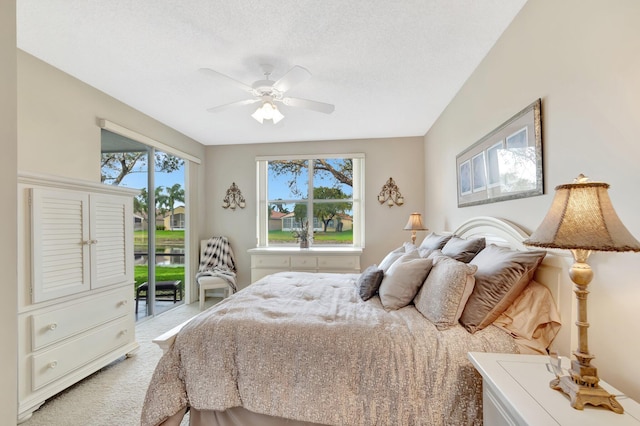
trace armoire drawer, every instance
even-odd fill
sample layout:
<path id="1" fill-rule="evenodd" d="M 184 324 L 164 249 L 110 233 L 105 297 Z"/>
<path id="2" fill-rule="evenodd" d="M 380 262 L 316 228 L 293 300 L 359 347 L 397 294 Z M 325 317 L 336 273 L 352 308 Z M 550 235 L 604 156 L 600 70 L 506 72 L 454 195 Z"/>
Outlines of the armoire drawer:
<path id="1" fill-rule="evenodd" d="M 32 390 L 36 390 L 62 377 L 85 364 L 101 356 L 131 340 L 134 332 L 133 325 L 129 318 L 123 318 L 103 326 L 99 327 L 59 345 L 32 356 Z"/>
<path id="2" fill-rule="evenodd" d="M 130 301 L 133 297 L 133 288 L 124 287 L 115 292 L 106 292 L 94 298 L 84 299 L 77 303 L 67 305 L 62 308 L 40 313 L 33 314 L 31 319 L 32 331 L 32 350 L 35 351 L 79 333 L 128 314 L 131 310 Z"/>

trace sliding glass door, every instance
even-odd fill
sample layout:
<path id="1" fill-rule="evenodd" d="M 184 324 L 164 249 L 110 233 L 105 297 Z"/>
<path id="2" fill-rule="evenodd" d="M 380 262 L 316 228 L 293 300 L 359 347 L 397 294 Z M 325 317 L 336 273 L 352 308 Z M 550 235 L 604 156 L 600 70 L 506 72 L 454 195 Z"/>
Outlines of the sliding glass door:
<path id="1" fill-rule="evenodd" d="M 183 303 L 185 295 L 185 278 L 184 274 L 187 254 L 185 248 L 186 208 L 185 169 L 188 163 L 176 156 L 168 154 L 146 145 L 103 129 L 102 140 L 101 170 L 103 183 L 139 189 L 140 193 L 134 200 L 135 287 L 134 292 L 137 319 L 148 317 Z"/>

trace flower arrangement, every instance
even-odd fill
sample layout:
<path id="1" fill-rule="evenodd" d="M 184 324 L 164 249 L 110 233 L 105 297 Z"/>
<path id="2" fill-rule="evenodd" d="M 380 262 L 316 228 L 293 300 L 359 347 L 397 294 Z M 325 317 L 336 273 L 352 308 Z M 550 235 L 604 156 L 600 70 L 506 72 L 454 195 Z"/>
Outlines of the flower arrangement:
<path id="1" fill-rule="evenodd" d="M 301 228 L 293 231 L 292 234 L 298 241 L 300 245 L 300 248 L 308 248 L 311 237 L 309 235 L 309 230 L 308 221 L 306 221 L 301 224 Z"/>

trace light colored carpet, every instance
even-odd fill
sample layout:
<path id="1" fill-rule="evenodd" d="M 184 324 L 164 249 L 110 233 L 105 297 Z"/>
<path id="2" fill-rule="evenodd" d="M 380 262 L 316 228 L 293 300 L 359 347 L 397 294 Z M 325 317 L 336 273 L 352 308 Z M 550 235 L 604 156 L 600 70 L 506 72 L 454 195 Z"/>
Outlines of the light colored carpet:
<path id="1" fill-rule="evenodd" d="M 150 340 L 199 313 L 198 303 L 183 305 L 160 314 L 154 318 L 144 321 L 136 326 L 136 339 L 140 345 L 139 349 L 132 357 L 120 359 L 50 399 L 26 421 L 20 426 L 130 426 L 139 425 L 140 415 L 147 387 L 154 369 L 162 354 L 161 349 Z M 208 307 L 221 299 L 210 298 L 206 300 Z M 188 425 L 188 414 L 181 424 Z"/>

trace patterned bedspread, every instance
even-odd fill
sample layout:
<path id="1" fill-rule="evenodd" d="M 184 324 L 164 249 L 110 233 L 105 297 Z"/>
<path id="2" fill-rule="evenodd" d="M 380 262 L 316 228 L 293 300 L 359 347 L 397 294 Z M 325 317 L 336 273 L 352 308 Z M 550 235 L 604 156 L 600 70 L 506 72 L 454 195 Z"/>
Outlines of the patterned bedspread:
<path id="1" fill-rule="evenodd" d="M 159 362 L 148 389 L 142 415 L 142 426 L 158 424 L 187 405 L 203 410 L 223 410 L 237 405 L 258 413 L 318 423 L 339 425 L 401 425 L 482 424 L 482 403 L 481 380 L 465 356 L 470 351 L 517 352 L 513 338 L 493 325 L 472 335 L 459 326 L 440 332 L 411 305 L 397 311 L 385 312 L 377 296 L 365 303 L 360 299 L 356 286 L 357 274 L 318 274 L 285 272 L 266 277 L 197 316 L 182 329 L 172 347 Z"/>

